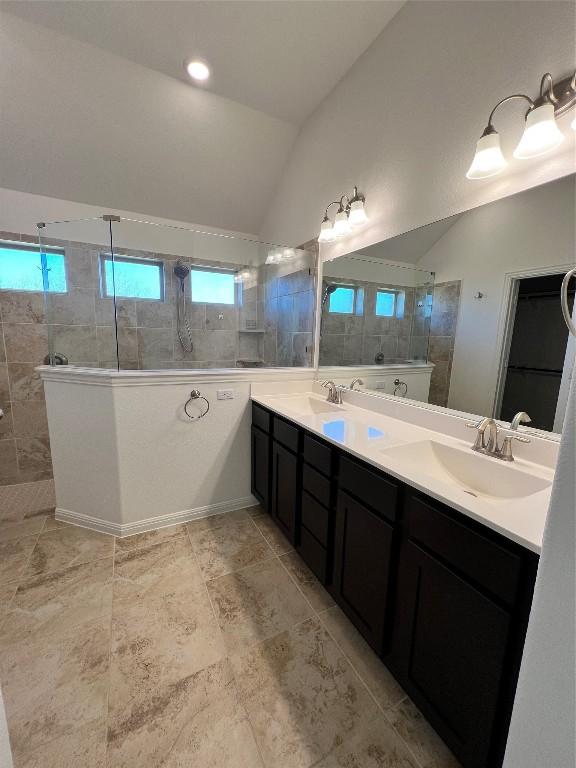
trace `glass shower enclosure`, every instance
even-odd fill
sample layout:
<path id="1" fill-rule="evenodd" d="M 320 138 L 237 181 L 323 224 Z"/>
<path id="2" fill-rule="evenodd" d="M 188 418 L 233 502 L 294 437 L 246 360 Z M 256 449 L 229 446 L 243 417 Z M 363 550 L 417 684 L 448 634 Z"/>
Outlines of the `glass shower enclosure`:
<path id="1" fill-rule="evenodd" d="M 313 340 L 317 263 L 317 250 L 276 246 L 238 236 L 106 215 L 90 219 L 43 223 L 38 228 L 48 344 L 48 364 L 128 370 L 238 368 L 312 366 L 314 358 Z"/>

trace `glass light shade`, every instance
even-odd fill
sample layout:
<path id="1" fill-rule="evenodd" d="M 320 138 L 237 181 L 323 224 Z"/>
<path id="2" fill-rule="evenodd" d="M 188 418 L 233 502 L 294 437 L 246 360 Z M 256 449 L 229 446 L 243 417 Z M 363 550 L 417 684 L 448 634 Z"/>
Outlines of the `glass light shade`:
<path id="1" fill-rule="evenodd" d="M 507 162 L 504 157 L 501 150 L 499 135 L 495 132 L 483 136 L 478 140 L 475 155 L 471 165 L 465 176 L 470 179 L 478 179 L 491 177 L 499 173 L 507 166 Z"/>
<path id="2" fill-rule="evenodd" d="M 349 217 L 349 222 L 352 227 L 361 225 L 367 222 L 368 218 L 366 214 L 363 200 L 356 200 L 351 203 Z"/>
<path id="3" fill-rule="evenodd" d="M 348 219 L 348 215 L 346 211 L 339 211 L 336 215 L 333 229 L 335 237 L 340 237 L 345 235 L 349 233 L 351 229 L 350 223 Z"/>
<path id="4" fill-rule="evenodd" d="M 332 223 L 327 217 L 322 221 L 320 233 L 318 239 L 319 242 L 329 242 L 333 240 L 335 236 Z"/>
<path id="5" fill-rule="evenodd" d="M 207 65 L 203 62 L 198 60 L 187 62 L 186 69 L 189 75 L 192 79 L 200 81 L 204 81 L 208 79 L 210 75 L 210 71 Z"/>
<path id="6" fill-rule="evenodd" d="M 517 159 L 527 159 L 545 154 L 558 146 L 564 138 L 556 123 L 553 104 L 545 103 L 527 113 L 525 130 L 520 141 L 513 154 Z"/>

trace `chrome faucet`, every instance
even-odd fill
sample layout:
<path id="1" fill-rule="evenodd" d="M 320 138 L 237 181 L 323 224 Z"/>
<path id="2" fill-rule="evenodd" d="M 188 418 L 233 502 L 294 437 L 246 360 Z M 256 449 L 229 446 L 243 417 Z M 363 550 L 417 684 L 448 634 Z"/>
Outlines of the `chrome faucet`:
<path id="1" fill-rule="evenodd" d="M 341 388 L 336 385 L 332 380 L 322 382 L 322 386 L 328 389 L 327 402 L 335 404 L 342 404 L 342 392 Z"/>
<path id="2" fill-rule="evenodd" d="M 512 420 L 510 424 L 510 429 L 514 431 L 518 430 L 519 425 L 522 423 L 530 423 L 531 419 L 527 413 L 522 411 L 517 413 Z"/>
<path id="3" fill-rule="evenodd" d="M 364 386 L 364 381 L 360 378 L 354 378 L 350 385 L 350 390 L 354 390 L 355 385 L 357 384 L 361 386 Z"/>
<path id="4" fill-rule="evenodd" d="M 514 421 L 509 433 L 504 435 L 501 446 L 498 445 L 498 436 L 499 432 L 498 425 L 493 418 L 484 418 L 476 423 L 466 423 L 467 427 L 477 429 L 477 435 L 472 450 L 506 461 L 510 462 L 514 460 L 512 449 L 512 441 L 515 440 L 525 443 L 530 443 L 530 440 L 515 433 L 518 425 L 522 418 L 520 418 L 514 427 Z M 527 416 L 523 411 L 518 417 Z M 486 440 L 486 430 L 488 430 L 488 440 Z"/>

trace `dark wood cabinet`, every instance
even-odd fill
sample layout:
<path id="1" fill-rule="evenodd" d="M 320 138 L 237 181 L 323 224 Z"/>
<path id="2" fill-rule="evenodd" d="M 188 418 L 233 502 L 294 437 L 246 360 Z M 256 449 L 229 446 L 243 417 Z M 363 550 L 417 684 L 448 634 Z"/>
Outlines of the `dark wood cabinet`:
<path id="1" fill-rule="evenodd" d="M 538 556 L 471 519 L 298 427 L 258 406 L 252 426 L 252 491 L 269 510 L 274 520 L 360 632 L 386 664 L 465 768 L 499 768 L 502 764 L 538 563 Z"/>
<path id="2" fill-rule="evenodd" d="M 268 434 L 264 432 L 256 426 L 252 426 L 251 431 L 251 460 L 252 464 L 251 483 L 251 489 L 252 493 L 258 500 L 265 510 L 269 512 L 270 476 L 270 438 Z"/>
<path id="3" fill-rule="evenodd" d="M 391 525 L 367 506 L 356 500 L 346 492 L 340 491 L 338 495 L 335 536 L 335 561 L 333 591 L 335 597 L 342 608 L 376 652 L 380 654 L 384 649 L 388 599 L 390 589 L 393 535 L 394 531 Z"/>
<path id="4" fill-rule="evenodd" d="M 272 481 L 270 511 L 277 524 L 292 543 L 296 542 L 298 508 L 300 491 L 300 484 L 299 469 L 300 461 L 298 456 L 274 440 L 272 446 Z"/>

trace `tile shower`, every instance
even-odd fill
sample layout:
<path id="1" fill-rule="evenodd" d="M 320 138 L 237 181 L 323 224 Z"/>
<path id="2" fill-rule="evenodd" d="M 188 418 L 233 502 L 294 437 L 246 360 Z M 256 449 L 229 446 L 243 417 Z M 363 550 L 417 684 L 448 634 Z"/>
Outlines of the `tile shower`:
<path id="1" fill-rule="evenodd" d="M 167 253 L 157 227 L 133 222 L 121 223 L 117 253 L 128 258 L 147 259 L 162 265 L 163 295 L 161 300 L 103 296 L 101 281 L 101 256 L 111 252 L 111 242 L 101 220 L 96 231 L 94 222 L 46 226 L 42 232 L 42 244 L 64 254 L 66 277 L 66 293 L 43 293 L 39 291 L 0 290 L 0 405 L 6 414 L 0 422 L 0 487 L 48 480 L 52 477 L 51 456 L 43 388 L 35 367 L 42 364 L 49 352 L 65 355 L 71 366 L 130 369 L 185 369 L 311 366 L 313 360 L 316 248 L 292 250 L 282 262 L 265 264 L 273 247 L 256 242 L 183 231 L 165 233 L 178 240 L 174 253 Z M 237 285 L 235 305 L 191 302 L 190 278 L 185 283 L 187 315 L 193 349 L 187 353 L 179 342 L 176 325 L 176 293 L 178 282 L 173 269 L 179 259 L 191 268 L 195 265 L 242 275 L 242 282 Z M 17 233 L 1 232 L 0 245 L 27 246 L 35 239 Z M 149 233 L 155 250 L 123 247 L 128 240 L 144 241 Z"/>

